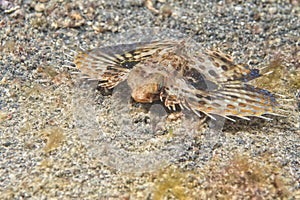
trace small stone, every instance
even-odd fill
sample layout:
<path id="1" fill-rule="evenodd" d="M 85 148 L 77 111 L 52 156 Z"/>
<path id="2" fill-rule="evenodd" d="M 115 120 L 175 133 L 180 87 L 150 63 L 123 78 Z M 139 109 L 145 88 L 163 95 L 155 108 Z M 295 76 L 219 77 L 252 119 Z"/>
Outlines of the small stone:
<path id="1" fill-rule="evenodd" d="M 242 11 L 243 9 L 243 7 L 241 6 L 236 6 L 235 9 L 237 11 Z"/>
<path id="2" fill-rule="evenodd" d="M 36 12 L 43 12 L 44 11 L 46 7 L 45 4 L 39 3 L 37 4 L 36 4 L 34 8 Z"/>
<path id="3" fill-rule="evenodd" d="M 7 78 L 5 77 L 4 76 L 0 82 L 0 86 L 2 84 L 7 84 Z"/>
<path id="4" fill-rule="evenodd" d="M 275 7 L 270 7 L 268 10 L 269 13 L 272 14 L 272 15 L 277 13 L 277 8 Z"/>
<path id="5" fill-rule="evenodd" d="M 172 9 L 172 7 L 168 5 L 165 5 L 161 7 L 160 12 L 165 18 L 166 16 L 166 18 L 171 16 L 172 14 L 173 7 Z"/>

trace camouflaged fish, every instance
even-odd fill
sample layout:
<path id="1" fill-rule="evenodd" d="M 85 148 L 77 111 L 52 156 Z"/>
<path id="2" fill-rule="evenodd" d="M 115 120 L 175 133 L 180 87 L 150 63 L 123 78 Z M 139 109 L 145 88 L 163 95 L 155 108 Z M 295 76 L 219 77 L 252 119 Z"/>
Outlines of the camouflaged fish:
<path id="1" fill-rule="evenodd" d="M 251 69 L 247 66 L 235 64 L 231 56 L 218 51 L 190 52 L 187 51 L 187 46 L 184 41 L 180 42 L 167 40 L 163 41 L 144 42 L 111 46 L 89 50 L 78 54 L 75 58 L 74 62 L 77 68 L 88 78 L 98 80 L 101 87 L 113 88 L 122 82 L 126 80 L 131 89 L 131 96 L 136 102 L 149 103 L 158 100 L 162 101 L 168 109 L 176 110 L 176 108 L 187 109 L 192 111 L 200 117 L 202 113 L 213 119 L 217 116 L 221 116 L 230 120 L 235 121 L 229 116 L 233 116 L 249 120 L 248 116 L 253 116 L 270 119 L 261 115 L 266 114 L 275 114 L 274 110 L 278 108 L 278 104 L 273 94 L 268 91 L 252 86 L 248 82 L 263 75 L 258 69 Z"/>

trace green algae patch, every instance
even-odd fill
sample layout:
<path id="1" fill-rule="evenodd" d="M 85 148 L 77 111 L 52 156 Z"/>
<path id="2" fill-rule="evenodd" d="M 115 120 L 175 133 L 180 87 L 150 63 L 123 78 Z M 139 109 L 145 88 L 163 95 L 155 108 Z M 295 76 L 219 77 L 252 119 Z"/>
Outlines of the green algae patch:
<path id="1" fill-rule="evenodd" d="M 186 186 L 187 181 L 189 174 L 189 173 L 174 167 L 170 167 L 164 170 L 163 170 L 158 173 L 158 179 L 155 185 L 155 189 L 153 195 L 153 199 L 156 200 L 173 198 L 178 199 L 193 199 L 193 197 L 189 192 L 188 188 Z"/>
<path id="2" fill-rule="evenodd" d="M 44 152 L 48 152 L 55 149 L 56 148 L 60 146 L 65 139 L 65 135 L 64 134 L 63 129 L 62 129 L 58 127 L 49 127 L 42 131 L 43 134 L 47 135 L 47 141 L 46 145 L 43 150 Z"/>
<path id="3" fill-rule="evenodd" d="M 290 193 L 288 190 L 288 181 L 281 174 L 283 173 L 280 168 L 273 163 L 269 163 L 265 157 L 255 158 L 251 158 L 247 156 L 239 155 L 225 165 L 219 166 L 216 164 L 209 167 L 209 173 L 206 174 L 205 179 L 208 184 L 203 188 L 206 192 L 206 198 L 227 199 L 243 199 L 247 198 L 254 199 L 259 199 L 286 198 L 290 197 Z"/>
<path id="4" fill-rule="evenodd" d="M 267 74 L 255 81 L 255 85 L 258 87 L 268 90 L 281 93 L 282 92 L 286 93 L 285 86 L 284 82 L 281 80 L 286 79 L 285 67 L 286 67 L 281 56 L 277 55 L 279 56 L 277 56 L 271 60 L 270 64 L 263 70 L 262 74 Z"/>
<path id="5" fill-rule="evenodd" d="M 252 158 L 246 155 L 237 155 L 236 157 L 224 164 L 220 165 L 220 161 L 217 157 L 213 159 L 210 164 L 198 170 L 184 170 L 176 168 L 172 166 L 157 172 L 153 195 L 153 200 L 164 199 L 247 199 L 289 199 L 292 195 L 289 189 L 293 183 L 293 181 L 286 177 L 283 171 L 279 166 L 279 164 L 268 161 L 268 156 L 266 155 Z"/>

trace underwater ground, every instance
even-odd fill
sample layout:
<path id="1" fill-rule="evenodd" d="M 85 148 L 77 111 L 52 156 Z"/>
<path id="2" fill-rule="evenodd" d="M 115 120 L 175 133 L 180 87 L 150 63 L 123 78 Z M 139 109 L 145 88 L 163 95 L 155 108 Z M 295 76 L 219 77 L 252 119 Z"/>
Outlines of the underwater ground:
<path id="1" fill-rule="evenodd" d="M 102 1 L 26 0 L 0 0 L 0 199 L 134 199 L 300 199 L 300 25 L 300 4 L 299 0 L 227 1 L 124 0 Z M 267 67 L 274 72 L 255 80 L 250 84 L 280 95 L 278 100 L 281 105 L 277 112 L 283 116 L 264 115 L 272 121 L 253 117 L 250 121 L 239 119 L 234 122 L 226 121 L 216 128 L 210 120 L 202 122 L 193 116 L 175 120 L 177 113 L 169 113 L 161 104 L 143 105 L 132 102 L 125 83 L 109 94 L 96 88 L 97 82 L 83 82 L 72 63 L 74 55 L 82 51 L 104 46 L 169 38 L 188 41 L 203 49 L 214 49 L 233 55 L 235 62 L 259 69 Z"/>

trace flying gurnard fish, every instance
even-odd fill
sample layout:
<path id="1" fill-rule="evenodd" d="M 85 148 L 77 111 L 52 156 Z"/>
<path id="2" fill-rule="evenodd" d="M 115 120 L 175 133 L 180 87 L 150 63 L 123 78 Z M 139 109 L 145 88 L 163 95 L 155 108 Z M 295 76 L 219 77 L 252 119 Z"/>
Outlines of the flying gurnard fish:
<path id="1" fill-rule="evenodd" d="M 231 56 L 217 51 L 205 50 L 207 51 L 196 51 L 192 52 L 187 50 L 187 46 L 184 41 L 163 40 L 161 41 L 143 42 L 110 46 L 84 51 L 75 56 L 74 63 L 84 76 L 90 79 L 99 80 L 99 86 L 111 89 L 115 87 L 122 82 L 126 80 L 131 89 L 131 96 L 136 102 L 145 103 L 151 103 L 158 100 L 162 101 L 167 108 L 175 111 L 177 107 L 190 110 L 199 116 L 203 113 L 213 119 L 218 115 L 230 120 L 235 121 L 231 116 L 237 117 L 249 120 L 248 116 L 253 116 L 268 119 L 264 114 L 270 114 L 277 115 L 274 112 L 279 106 L 274 94 L 266 90 L 255 87 L 249 84 L 250 81 L 264 75 L 257 69 L 251 69 L 247 66 L 235 64 Z"/>

